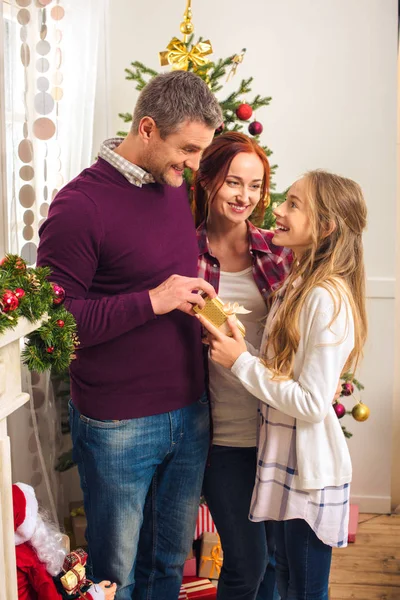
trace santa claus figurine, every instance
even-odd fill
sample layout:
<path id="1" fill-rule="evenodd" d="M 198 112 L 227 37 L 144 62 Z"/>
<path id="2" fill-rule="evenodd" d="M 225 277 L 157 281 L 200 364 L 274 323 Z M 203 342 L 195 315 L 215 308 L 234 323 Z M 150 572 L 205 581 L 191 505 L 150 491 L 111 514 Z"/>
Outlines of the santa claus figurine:
<path id="1" fill-rule="evenodd" d="M 41 516 L 38 507 L 38 503 L 33 488 L 27 484 L 17 483 L 12 488 L 16 553 L 18 596 L 19 600 L 59 600 L 64 598 L 58 591 L 53 578 L 59 575 L 62 570 L 66 552 L 62 545 L 62 534 L 54 525 Z M 91 585 L 88 591 L 84 594 L 77 592 L 90 600 L 113 600 L 116 593 L 116 584 L 109 581 L 102 581 L 101 583 Z"/>

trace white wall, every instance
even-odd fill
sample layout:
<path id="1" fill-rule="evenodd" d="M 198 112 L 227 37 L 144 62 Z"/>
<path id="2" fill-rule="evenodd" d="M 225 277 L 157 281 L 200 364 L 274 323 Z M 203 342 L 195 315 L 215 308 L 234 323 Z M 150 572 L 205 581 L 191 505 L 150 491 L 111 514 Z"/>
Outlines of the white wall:
<path id="1" fill-rule="evenodd" d="M 227 91 L 237 86 L 241 77 L 254 76 L 253 92 L 273 97 L 271 105 L 256 114 L 264 125 L 263 139 L 274 151 L 273 160 L 280 165 L 275 179 L 278 190 L 283 190 L 305 170 L 319 167 L 328 169 L 356 179 L 362 185 L 369 207 L 369 229 L 365 237 L 368 282 L 370 333 L 364 363 L 359 375 L 366 387 L 363 399 L 370 406 L 372 414 L 368 422 L 359 424 L 347 417 L 345 423 L 354 434 L 350 444 L 354 467 L 353 496 L 365 511 L 388 511 L 390 507 L 392 408 L 394 337 L 396 170 L 396 100 L 397 0 L 249 0 L 245 3 L 232 0 L 194 0 L 192 4 L 196 33 L 212 41 L 215 58 L 229 56 L 246 47 L 248 51 L 236 77 L 226 87 Z M 136 96 L 134 84 L 124 79 L 124 69 L 133 60 L 139 60 L 158 70 L 158 51 L 163 50 L 173 35 L 179 35 L 179 25 L 186 4 L 184 0 L 157 1 L 152 3 L 127 0 L 111 0 L 110 5 L 110 34 L 108 46 L 110 57 L 110 136 L 122 127 L 117 113 L 132 110 Z M 104 132 L 105 116 L 99 111 L 97 121 Z"/>

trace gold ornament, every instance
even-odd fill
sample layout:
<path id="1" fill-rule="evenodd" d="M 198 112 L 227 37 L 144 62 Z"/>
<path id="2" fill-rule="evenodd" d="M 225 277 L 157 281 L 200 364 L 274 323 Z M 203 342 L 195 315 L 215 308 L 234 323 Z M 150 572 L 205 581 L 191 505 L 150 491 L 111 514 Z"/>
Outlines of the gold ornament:
<path id="1" fill-rule="evenodd" d="M 246 52 L 246 48 L 243 48 L 241 53 L 239 54 L 234 55 L 232 59 L 232 65 L 227 77 L 226 81 L 228 82 L 232 76 L 233 77 L 236 73 L 236 71 L 239 65 L 243 62 L 244 56 Z"/>
<path id="2" fill-rule="evenodd" d="M 364 404 L 360 401 L 353 407 L 352 411 L 352 415 L 355 420 L 361 422 L 366 421 L 370 415 L 370 409 Z"/>
<path id="3" fill-rule="evenodd" d="M 211 42 L 208 40 L 198 43 L 188 50 L 187 43 L 187 37 L 194 32 L 194 26 L 192 22 L 191 0 L 187 0 L 186 9 L 184 15 L 184 20 L 180 26 L 180 30 L 183 35 L 183 42 L 176 37 L 172 38 L 165 51 L 159 52 L 160 64 L 163 66 L 171 65 L 173 70 L 188 70 L 190 61 L 193 65 L 195 70 L 203 66 L 209 62 L 205 57 L 213 53 Z"/>
<path id="4" fill-rule="evenodd" d="M 181 33 L 185 35 L 183 36 L 186 37 L 194 32 L 194 28 L 193 24 L 189 21 L 185 21 L 181 23 L 180 28 Z"/>
<path id="5" fill-rule="evenodd" d="M 195 68 L 203 67 L 208 61 L 205 57 L 213 52 L 210 40 L 208 40 L 195 44 L 189 52 L 186 45 L 186 44 L 174 37 L 167 46 L 167 50 L 159 53 L 161 66 L 171 65 L 173 70 L 187 70 L 190 62 L 192 62 Z"/>
<path id="6" fill-rule="evenodd" d="M 181 33 L 185 35 L 184 36 L 183 42 L 186 43 L 187 41 L 187 36 L 192 34 L 194 31 L 194 26 L 192 22 L 191 21 L 192 17 L 191 4 L 191 0 L 187 0 L 187 3 L 185 12 L 183 16 L 184 16 L 184 21 L 181 23 L 180 28 Z"/>

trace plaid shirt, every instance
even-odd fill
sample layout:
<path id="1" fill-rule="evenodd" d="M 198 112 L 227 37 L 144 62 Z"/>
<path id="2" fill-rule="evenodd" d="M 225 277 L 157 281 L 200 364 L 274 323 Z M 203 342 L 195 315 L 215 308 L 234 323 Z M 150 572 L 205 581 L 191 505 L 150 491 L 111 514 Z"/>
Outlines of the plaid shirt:
<path id="1" fill-rule="evenodd" d="M 152 175 L 144 170 L 140 167 L 130 162 L 115 152 L 114 151 L 115 148 L 120 145 L 124 138 L 116 137 L 104 141 L 100 148 L 99 157 L 106 161 L 116 169 L 132 184 L 138 187 L 142 187 L 143 184 L 154 183 L 154 179 Z"/>
<path id="2" fill-rule="evenodd" d="M 301 490 L 298 480 L 296 436 L 296 420 L 260 401 L 259 416 L 259 439 L 256 481 L 251 504 L 249 519 L 255 522 L 268 520 L 283 521 L 294 519 L 304 519 L 322 542 L 330 547 L 347 547 L 350 500 L 350 487 L 348 483 L 336 487 L 332 486 L 316 490 Z"/>
<path id="3" fill-rule="evenodd" d="M 271 242 L 273 236 L 273 232 L 265 230 L 256 227 L 248 221 L 249 249 L 253 259 L 253 274 L 255 282 L 261 294 L 266 302 L 273 291 L 280 286 L 286 277 L 290 269 L 292 262 L 292 253 L 287 248 L 276 246 Z M 203 278 L 213 286 L 217 293 L 219 289 L 220 271 L 220 267 L 218 259 L 212 253 L 209 244 L 205 222 L 203 222 L 197 229 L 197 238 L 199 250 L 198 267 L 198 276 Z"/>

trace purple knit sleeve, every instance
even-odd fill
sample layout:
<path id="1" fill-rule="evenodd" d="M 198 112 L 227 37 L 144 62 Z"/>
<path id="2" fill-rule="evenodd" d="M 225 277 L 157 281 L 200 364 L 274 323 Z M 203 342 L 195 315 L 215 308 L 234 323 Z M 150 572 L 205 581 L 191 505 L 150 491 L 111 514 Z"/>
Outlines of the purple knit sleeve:
<path id="1" fill-rule="evenodd" d="M 77 322 L 80 348 L 101 344 L 119 336 L 155 318 L 148 291 L 144 291 L 108 296 L 98 299 L 86 298 L 98 266 L 103 234 L 100 217 L 92 200 L 79 191 L 69 188 L 64 188 L 51 204 L 48 217 L 40 229 L 40 239 L 37 262 L 38 266 L 48 266 L 51 270 L 51 280 L 62 286 L 66 292 L 65 308 L 73 314 Z"/>

